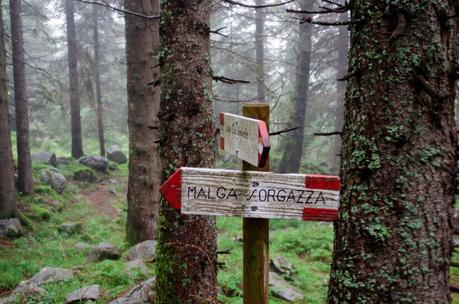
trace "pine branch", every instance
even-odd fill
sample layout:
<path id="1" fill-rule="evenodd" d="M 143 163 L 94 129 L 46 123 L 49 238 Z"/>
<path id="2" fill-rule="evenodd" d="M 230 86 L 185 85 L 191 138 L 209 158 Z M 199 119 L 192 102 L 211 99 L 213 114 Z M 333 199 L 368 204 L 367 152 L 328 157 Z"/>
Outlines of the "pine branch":
<path id="1" fill-rule="evenodd" d="M 159 16 L 155 16 L 147 15 L 122 9 L 112 6 L 106 3 L 102 3 L 93 1 L 83 0 L 75 0 L 82 3 L 97 5 L 112 9 L 112 10 L 126 14 L 135 16 L 151 20 L 157 20 L 161 17 Z"/>
<path id="2" fill-rule="evenodd" d="M 231 0 L 220 0 L 223 2 L 228 3 L 233 5 L 237 5 L 242 7 L 259 9 L 264 8 L 275 7 L 282 6 L 289 3 L 296 1 L 297 0 L 290 0 L 285 2 L 273 4 L 259 5 L 251 5 L 235 1 Z"/>
<path id="3" fill-rule="evenodd" d="M 251 83 L 250 81 L 234 79 L 223 76 L 213 76 L 213 81 L 214 79 L 217 83 L 219 81 L 228 84 L 233 84 L 240 83 L 247 84 Z"/>

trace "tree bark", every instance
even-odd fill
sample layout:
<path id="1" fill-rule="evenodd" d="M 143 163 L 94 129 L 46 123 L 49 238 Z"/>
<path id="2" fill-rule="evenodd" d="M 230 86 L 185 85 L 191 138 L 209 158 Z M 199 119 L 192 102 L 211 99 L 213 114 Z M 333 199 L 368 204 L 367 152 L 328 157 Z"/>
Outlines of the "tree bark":
<path id="1" fill-rule="evenodd" d="M 9 118 L 8 99 L 6 66 L 5 43 L 5 37 L 3 23 L 3 14 L 1 9 L 0 11 L 0 148 L 0 162 L 2 165 L 0 172 L 0 219 L 2 219 L 14 217 L 16 207 L 15 202 L 15 192 L 14 169 L 10 129 L 8 124 Z M 0 1 L 0 7 L 2 7 L 2 1 Z"/>
<path id="2" fill-rule="evenodd" d="M 29 129 L 28 112 L 27 89 L 25 75 L 24 40 L 23 39 L 22 15 L 21 0 L 10 0 L 10 13 L 13 63 L 14 93 L 16 114 L 17 147 L 18 161 L 18 190 L 23 193 L 28 194 L 33 194 L 32 166 L 30 148 Z"/>
<path id="3" fill-rule="evenodd" d="M 256 27 L 255 36 L 256 69 L 257 97 L 257 102 L 262 102 L 267 101 L 265 81 L 264 64 L 264 59 L 265 55 L 264 50 L 264 35 L 265 15 L 262 7 L 256 9 L 255 23 Z M 256 0 L 256 5 L 260 6 L 264 4 L 264 0 Z"/>
<path id="4" fill-rule="evenodd" d="M 294 112 L 292 116 L 292 127 L 299 127 L 299 128 L 286 134 L 282 143 L 284 148 L 282 158 L 277 172 L 284 173 L 294 173 L 299 172 L 303 151 L 304 138 L 305 120 L 308 98 L 311 58 L 311 49 L 312 27 L 309 23 L 304 23 L 299 25 L 299 33 L 297 51 L 298 55 L 297 59 L 296 74 L 296 84 L 294 104 Z M 313 6 L 313 0 L 301 0 L 301 10 L 312 10 Z"/>
<path id="5" fill-rule="evenodd" d="M 72 150 L 71 153 L 73 158 L 77 159 L 83 156 L 82 135 L 81 127 L 80 108 L 79 82 L 77 66 L 77 54 L 76 35 L 74 17 L 74 13 L 75 9 L 74 4 L 74 0 L 66 0 L 65 4 L 67 31 L 68 53 L 69 76 L 70 90 L 71 125 Z"/>
<path id="6" fill-rule="evenodd" d="M 159 69 L 157 56 L 159 51 L 159 20 L 149 20 L 127 14 L 125 15 L 126 37 L 127 71 L 129 139 L 130 146 L 129 159 L 128 206 L 128 212 L 126 228 L 128 242 L 134 244 L 146 240 L 156 239 L 160 197 L 159 190 L 161 179 L 161 162 L 158 149 L 155 143 L 158 139 L 158 131 L 155 129 L 160 102 Z M 147 15 L 159 15 L 159 0 L 125 0 L 125 9 Z"/>
<path id="7" fill-rule="evenodd" d="M 100 72 L 100 47 L 99 42 L 98 19 L 98 7 L 95 5 L 93 5 L 93 23 L 94 27 L 93 29 L 94 49 L 95 71 L 96 88 L 97 114 L 98 134 L 100 153 L 101 156 L 105 156 L 105 140 L 104 133 L 103 110 L 102 97 L 101 93 Z"/>
<path id="8" fill-rule="evenodd" d="M 337 78 L 343 77 L 347 74 L 349 46 L 349 35 L 348 28 L 340 25 L 337 43 L 338 56 L 337 71 Z M 346 81 L 337 81 L 336 104 L 336 110 L 335 131 L 342 131 L 344 120 L 344 103 L 346 88 Z M 330 157 L 331 168 L 332 174 L 339 174 L 340 160 L 339 156 L 341 149 L 341 137 L 335 135 Z M 348 13 L 342 13 L 339 18 L 339 22 L 346 22 L 348 19 Z"/>
<path id="9" fill-rule="evenodd" d="M 170 0 L 162 2 L 161 39 L 161 83 L 163 90 L 160 114 L 160 128 L 161 156 L 163 163 L 163 181 L 182 166 L 199 167 L 213 167 L 215 160 L 215 127 L 213 119 L 212 88 L 212 73 L 210 62 L 209 20 L 213 1 L 203 0 Z M 173 209 L 162 199 L 161 208 L 161 220 L 158 247 L 157 266 L 157 304 L 186 303 L 217 303 L 216 239 L 215 217 L 181 215 L 179 211 Z"/>
<path id="10" fill-rule="evenodd" d="M 365 0 L 352 2 L 352 20 L 364 20 L 351 26 L 350 76 L 347 87 L 342 155 L 342 185 L 339 218 L 335 225 L 335 240 L 328 303 L 449 303 L 448 271 L 451 253 L 452 212 L 457 138 L 454 117 L 455 80 L 450 73 L 450 63 L 456 62 L 456 20 L 446 16 L 456 16 L 455 1 L 420 1 L 386 2 Z"/>

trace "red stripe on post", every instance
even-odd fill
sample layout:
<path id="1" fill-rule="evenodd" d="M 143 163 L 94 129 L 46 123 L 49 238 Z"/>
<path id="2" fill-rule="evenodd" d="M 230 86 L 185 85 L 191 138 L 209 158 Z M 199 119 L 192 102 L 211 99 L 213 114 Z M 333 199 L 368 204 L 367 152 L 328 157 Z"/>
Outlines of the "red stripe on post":
<path id="1" fill-rule="evenodd" d="M 224 113 L 222 112 L 220 112 L 220 125 L 223 126 L 224 126 Z"/>
<path id="2" fill-rule="evenodd" d="M 179 168 L 175 173 L 171 175 L 165 183 L 160 187 L 159 191 L 174 209 L 180 209 L 181 207 L 181 171 Z"/>
<path id="3" fill-rule="evenodd" d="M 338 211 L 335 209 L 310 208 L 304 208 L 303 213 L 303 221 L 318 221 L 333 222 L 337 220 L 338 216 Z"/>
<path id="4" fill-rule="evenodd" d="M 270 144 L 270 139 L 268 130 L 265 121 L 260 121 L 258 125 L 259 137 L 258 141 L 259 147 L 258 155 L 259 167 L 264 167 L 266 163 L 269 158 Z"/>
<path id="5" fill-rule="evenodd" d="M 306 175 L 305 176 L 305 187 L 309 189 L 331 190 L 338 191 L 340 190 L 340 179 L 338 176 L 334 176 L 316 175 L 308 174 Z"/>
<path id="6" fill-rule="evenodd" d="M 220 149 L 224 150 L 225 146 L 224 141 L 224 136 L 223 138 L 220 134 Z"/>

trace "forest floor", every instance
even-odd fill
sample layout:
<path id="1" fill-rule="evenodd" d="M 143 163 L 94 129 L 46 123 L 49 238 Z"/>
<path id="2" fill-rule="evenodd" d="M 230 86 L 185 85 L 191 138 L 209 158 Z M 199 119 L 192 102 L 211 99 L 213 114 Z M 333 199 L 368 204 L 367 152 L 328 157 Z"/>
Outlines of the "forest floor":
<path id="1" fill-rule="evenodd" d="M 98 174 L 99 183 L 84 183 L 72 181 L 71 177 L 75 168 L 70 166 L 60 169 L 69 181 L 63 193 L 59 195 L 49 187 L 42 184 L 36 178 L 36 192 L 33 196 L 19 198 L 25 217 L 31 220 L 27 223 L 28 231 L 24 236 L 14 240 L 0 239 L 0 297 L 6 296 L 22 281 L 31 277 L 45 267 L 60 267 L 74 270 L 74 279 L 65 282 L 49 283 L 41 286 L 47 291 L 46 295 L 36 299 L 31 298 L 21 303 L 64 303 L 66 296 L 76 289 L 97 283 L 107 292 L 105 297 L 97 303 L 106 303 L 124 293 L 137 284 L 154 275 L 154 263 L 148 263 L 148 273 L 136 271 L 128 275 L 125 257 L 128 246 L 124 241 L 125 235 L 127 165 L 119 165 L 118 169 L 108 174 Z M 333 228 L 331 224 L 323 223 L 308 223 L 297 221 L 272 220 L 270 227 L 270 258 L 283 257 L 293 267 L 282 276 L 292 285 L 301 290 L 305 298 L 301 303 L 321 304 L 325 303 L 331 259 L 333 239 Z M 219 272 L 220 302 L 225 303 L 242 303 L 242 219 L 221 217 L 218 220 L 219 241 L 219 250 L 230 253 L 219 255 L 219 262 L 223 265 Z M 120 248 L 123 254 L 119 260 L 105 260 L 101 262 L 88 262 L 87 257 L 91 246 L 102 242 L 109 242 Z M 81 222 L 84 228 L 82 232 L 71 235 L 61 234 L 58 230 L 59 225 L 70 222 Z M 287 303 L 274 296 L 275 291 L 271 290 L 270 303 Z M 453 271 L 452 278 L 453 283 L 459 283 L 459 272 Z M 77 244 L 88 244 L 88 249 L 77 248 Z M 35 175 L 43 166 L 34 169 Z"/>

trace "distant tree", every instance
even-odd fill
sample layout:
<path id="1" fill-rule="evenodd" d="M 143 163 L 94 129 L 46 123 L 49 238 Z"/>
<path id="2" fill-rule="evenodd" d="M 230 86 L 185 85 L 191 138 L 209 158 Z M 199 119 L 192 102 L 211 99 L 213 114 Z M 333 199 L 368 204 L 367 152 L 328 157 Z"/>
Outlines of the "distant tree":
<path id="1" fill-rule="evenodd" d="M 100 70 L 100 51 L 98 21 L 98 7 L 95 5 L 93 5 L 93 38 L 94 50 L 95 72 L 96 100 L 97 104 L 96 106 L 97 116 L 98 134 L 100 153 L 101 156 L 105 156 L 105 138 L 104 133 L 103 110 L 102 95 L 101 91 Z"/>
<path id="2" fill-rule="evenodd" d="M 311 54 L 312 26 L 308 23 L 300 23 L 298 31 L 297 61 L 296 70 L 294 107 L 293 109 L 291 126 L 299 128 L 286 134 L 282 142 L 283 150 L 282 158 L 279 166 L 278 171 L 282 173 L 292 173 L 299 172 L 303 151 L 305 123 L 306 112 L 308 101 L 309 83 L 311 68 Z M 300 6 L 301 10 L 307 10 L 311 11 L 313 7 L 313 0 L 300 0 Z"/>
<path id="3" fill-rule="evenodd" d="M 263 8 L 257 8 L 255 14 L 255 58 L 256 66 L 257 88 L 257 101 L 262 102 L 267 101 L 265 81 L 265 71 L 264 67 L 265 55 L 264 48 L 265 16 Z M 264 3 L 264 0 L 256 0 L 256 5 L 261 7 Z"/>
<path id="4" fill-rule="evenodd" d="M 27 97 L 26 76 L 24 52 L 24 42 L 23 38 L 22 13 L 21 0 L 10 0 L 10 14 L 12 46 L 13 67 L 14 87 L 14 92 L 16 115 L 17 149 L 18 159 L 18 190 L 23 193 L 28 194 L 33 194 L 32 168 L 30 147 L 29 130 L 28 104 Z"/>
<path id="5" fill-rule="evenodd" d="M 125 16 L 126 34 L 127 77 L 128 103 L 129 143 L 130 150 L 129 155 L 128 211 L 126 228 L 127 232 L 127 239 L 131 244 L 146 240 L 157 239 L 157 224 L 159 216 L 159 209 L 160 197 L 159 190 L 161 179 L 161 162 L 158 149 L 155 143 L 158 139 L 157 122 L 157 116 L 160 104 L 159 66 L 157 57 L 159 53 L 159 20 L 151 20 L 127 14 Z M 125 0 L 125 9 L 130 11 L 137 12 L 147 15 L 159 15 L 159 0 Z"/>
<path id="6" fill-rule="evenodd" d="M 10 129 L 8 123 L 9 119 L 7 81 L 5 46 L 5 36 L 3 22 L 3 14 L 1 9 L 0 12 L 0 148 L 0 161 L 1 165 L 0 176 L 0 219 L 13 217 L 15 213 L 15 192 L 14 169 Z M 0 7 L 2 7 L 2 1 L 0 0 Z"/>
<path id="7" fill-rule="evenodd" d="M 75 9 L 74 0 L 65 0 L 66 23 L 67 29 L 68 57 L 69 78 L 70 90 L 70 99 L 71 121 L 71 133 L 72 143 L 71 154 L 73 158 L 80 158 L 83 154 L 81 123 L 80 110 L 80 100 L 77 55 L 77 43 L 74 17 Z"/>
<path id="8" fill-rule="evenodd" d="M 352 10 L 351 43 L 344 120 L 341 173 L 342 183 L 339 218 L 335 225 L 335 240 L 328 298 L 329 303 L 449 303 L 451 299 L 449 295 L 448 273 L 452 248 L 452 221 L 457 148 L 457 131 L 454 120 L 455 78 L 457 74 L 453 66 L 456 61 L 457 29 L 457 8 L 454 1 L 409 1 L 387 2 L 367 0 L 350 2 Z"/>
<path id="9" fill-rule="evenodd" d="M 183 166 L 200 167 L 213 167 L 215 160 L 215 128 L 213 118 L 212 85 L 212 71 L 210 65 L 209 21 L 213 1 L 205 0 L 162 0 L 160 32 L 161 36 L 161 79 L 162 93 L 160 116 L 160 130 L 161 156 L 163 163 L 163 181 L 177 169 Z M 161 304 L 180 303 L 217 303 L 216 243 L 217 235 L 214 217 L 181 215 L 179 211 L 172 208 L 162 199 L 160 227 L 157 254 L 157 298 L 155 303 Z"/>

